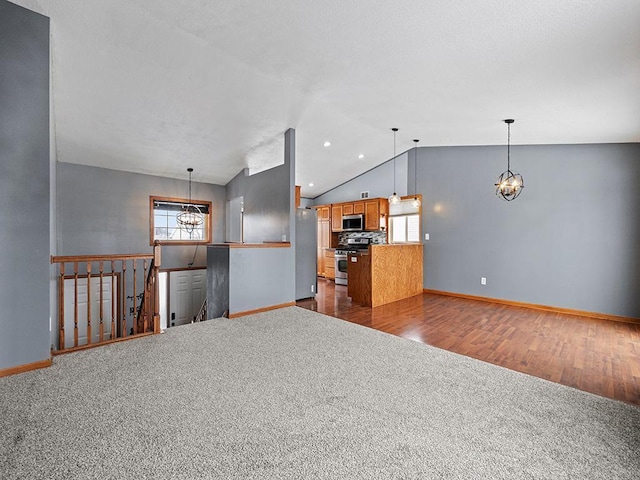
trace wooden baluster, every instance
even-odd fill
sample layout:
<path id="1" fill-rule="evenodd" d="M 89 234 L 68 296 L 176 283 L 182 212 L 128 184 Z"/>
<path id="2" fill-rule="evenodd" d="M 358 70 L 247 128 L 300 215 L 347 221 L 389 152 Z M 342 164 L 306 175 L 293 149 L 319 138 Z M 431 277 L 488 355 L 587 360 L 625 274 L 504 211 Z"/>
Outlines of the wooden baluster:
<path id="1" fill-rule="evenodd" d="M 78 263 L 77 260 L 74 264 L 74 347 L 78 347 Z"/>
<path id="2" fill-rule="evenodd" d="M 65 268 L 65 264 L 63 261 L 60 265 L 59 288 L 58 310 L 59 312 L 58 316 L 59 328 L 59 350 L 65 350 L 65 342 L 64 319 L 64 284 Z"/>
<path id="3" fill-rule="evenodd" d="M 121 337 L 127 337 L 126 324 L 126 302 L 126 271 L 127 267 L 125 258 L 122 261 L 122 290 L 123 294 L 122 303 L 122 308 L 121 331 Z"/>
<path id="4" fill-rule="evenodd" d="M 137 328 L 137 308 L 136 301 L 137 303 L 136 290 L 136 282 L 137 262 L 135 258 L 133 260 L 133 319 L 132 326 L 134 334 L 138 333 Z"/>
<path id="5" fill-rule="evenodd" d="M 92 337 L 91 314 L 92 309 L 91 298 L 91 274 L 92 262 L 88 260 L 86 265 L 87 271 L 87 345 L 92 344 Z"/>
<path id="6" fill-rule="evenodd" d="M 115 300 L 116 296 L 115 283 L 116 274 L 115 276 L 115 261 L 111 259 L 111 321 L 111 333 L 110 338 L 113 339 L 117 336 L 115 319 L 116 317 L 116 307 Z"/>
<path id="7" fill-rule="evenodd" d="M 144 282 L 143 296 L 144 294 L 143 311 L 141 316 L 142 320 L 142 332 L 145 333 L 147 332 L 148 324 L 148 305 L 149 299 L 148 288 L 148 284 L 147 279 L 149 278 L 147 270 L 148 268 L 148 260 L 146 258 L 143 260 Z"/>
<path id="8" fill-rule="evenodd" d="M 154 244 L 154 263 L 153 286 L 154 296 L 153 329 L 154 333 L 160 333 L 161 329 L 160 328 L 159 301 L 159 281 L 158 274 L 161 263 L 161 247 L 157 240 Z"/>
<path id="9" fill-rule="evenodd" d="M 104 341 L 104 335 L 103 314 L 104 316 L 103 307 L 103 282 L 104 266 L 103 261 L 100 261 L 99 264 L 100 284 L 99 289 L 100 287 L 99 300 L 99 316 L 100 320 L 99 327 L 99 341 L 102 342 Z"/>

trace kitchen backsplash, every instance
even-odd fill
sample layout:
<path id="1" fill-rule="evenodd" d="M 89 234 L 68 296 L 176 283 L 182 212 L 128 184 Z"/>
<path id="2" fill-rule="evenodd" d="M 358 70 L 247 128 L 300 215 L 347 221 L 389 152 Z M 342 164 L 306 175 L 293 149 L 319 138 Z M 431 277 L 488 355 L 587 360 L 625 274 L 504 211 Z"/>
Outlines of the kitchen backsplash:
<path id="1" fill-rule="evenodd" d="M 347 239 L 352 238 L 370 238 L 370 244 L 386 244 L 386 233 L 381 231 L 364 231 L 362 232 L 343 232 L 339 233 L 339 244 L 343 245 L 347 243 Z"/>

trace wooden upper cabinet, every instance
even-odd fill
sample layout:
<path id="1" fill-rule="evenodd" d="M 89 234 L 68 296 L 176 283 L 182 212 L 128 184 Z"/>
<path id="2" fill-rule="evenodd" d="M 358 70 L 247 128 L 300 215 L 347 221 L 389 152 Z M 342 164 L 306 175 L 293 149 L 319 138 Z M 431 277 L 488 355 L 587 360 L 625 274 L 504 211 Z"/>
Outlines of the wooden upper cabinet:
<path id="1" fill-rule="evenodd" d="M 296 185 L 295 188 L 295 208 L 299 208 L 300 207 L 301 199 L 301 186 Z"/>
<path id="2" fill-rule="evenodd" d="M 337 205 L 332 205 L 331 210 L 331 223 L 333 232 L 338 232 L 342 231 L 342 225 L 343 207 L 342 203 Z"/>
<path id="3" fill-rule="evenodd" d="M 371 231 L 377 231 L 383 229 L 386 224 L 386 219 L 381 223 L 380 219 L 381 215 L 388 215 L 388 200 L 385 198 L 372 198 L 365 201 L 350 202 L 330 205 L 321 205 L 315 206 L 318 212 L 318 221 L 325 221 L 330 222 L 330 232 L 342 232 L 342 217 L 348 215 L 356 215 L 360 214 L 364 215 L 365 221 L 364 230 Z"/>
<path id="4" fill-rule="evenodd" d="M 365 214 L 365 230 L 377 231 L 381 229 L 381 223 L 380 219 L 381 215 L 388 215 L 388 203 L 387 199 L 377 198 L 364 202 Z"/>
<path id="5" fill-rule="evenodd" d="M 330 219 L 330 205 L 320 205 L 320 206 L 313 207 L 317 209 L 317 216 L 318 220 L 329 221 Z"/>

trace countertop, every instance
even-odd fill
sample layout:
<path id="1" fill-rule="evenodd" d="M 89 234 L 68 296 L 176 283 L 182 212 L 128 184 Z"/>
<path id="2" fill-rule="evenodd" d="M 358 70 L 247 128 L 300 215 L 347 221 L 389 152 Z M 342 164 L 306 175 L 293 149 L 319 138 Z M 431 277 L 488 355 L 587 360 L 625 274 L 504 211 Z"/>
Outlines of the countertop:
<path id="1" fill-rule="evenodd" d="M 262 243 L 224 243 L 208 244 L 207 247 L 237 248 L 286 248 L 291 246 L 291 242 L 266 242 Z"/>

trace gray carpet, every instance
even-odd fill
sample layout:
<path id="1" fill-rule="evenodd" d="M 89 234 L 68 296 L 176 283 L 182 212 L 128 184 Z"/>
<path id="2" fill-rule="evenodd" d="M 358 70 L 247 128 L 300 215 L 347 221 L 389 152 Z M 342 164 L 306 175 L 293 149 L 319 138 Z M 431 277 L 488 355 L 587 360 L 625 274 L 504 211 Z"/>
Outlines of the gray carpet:
<path id="1" fill-rule="evenodd" d="M 118 478 L 321 479 L 477 479 L 640 479 L 640 409 L 291 306 L 286 309 L 231 320 L 219 319 L 170 329 L 164 334 L 56 357 L 51 368 L 0 379 L 0 477 L 4 479 Z"/>

